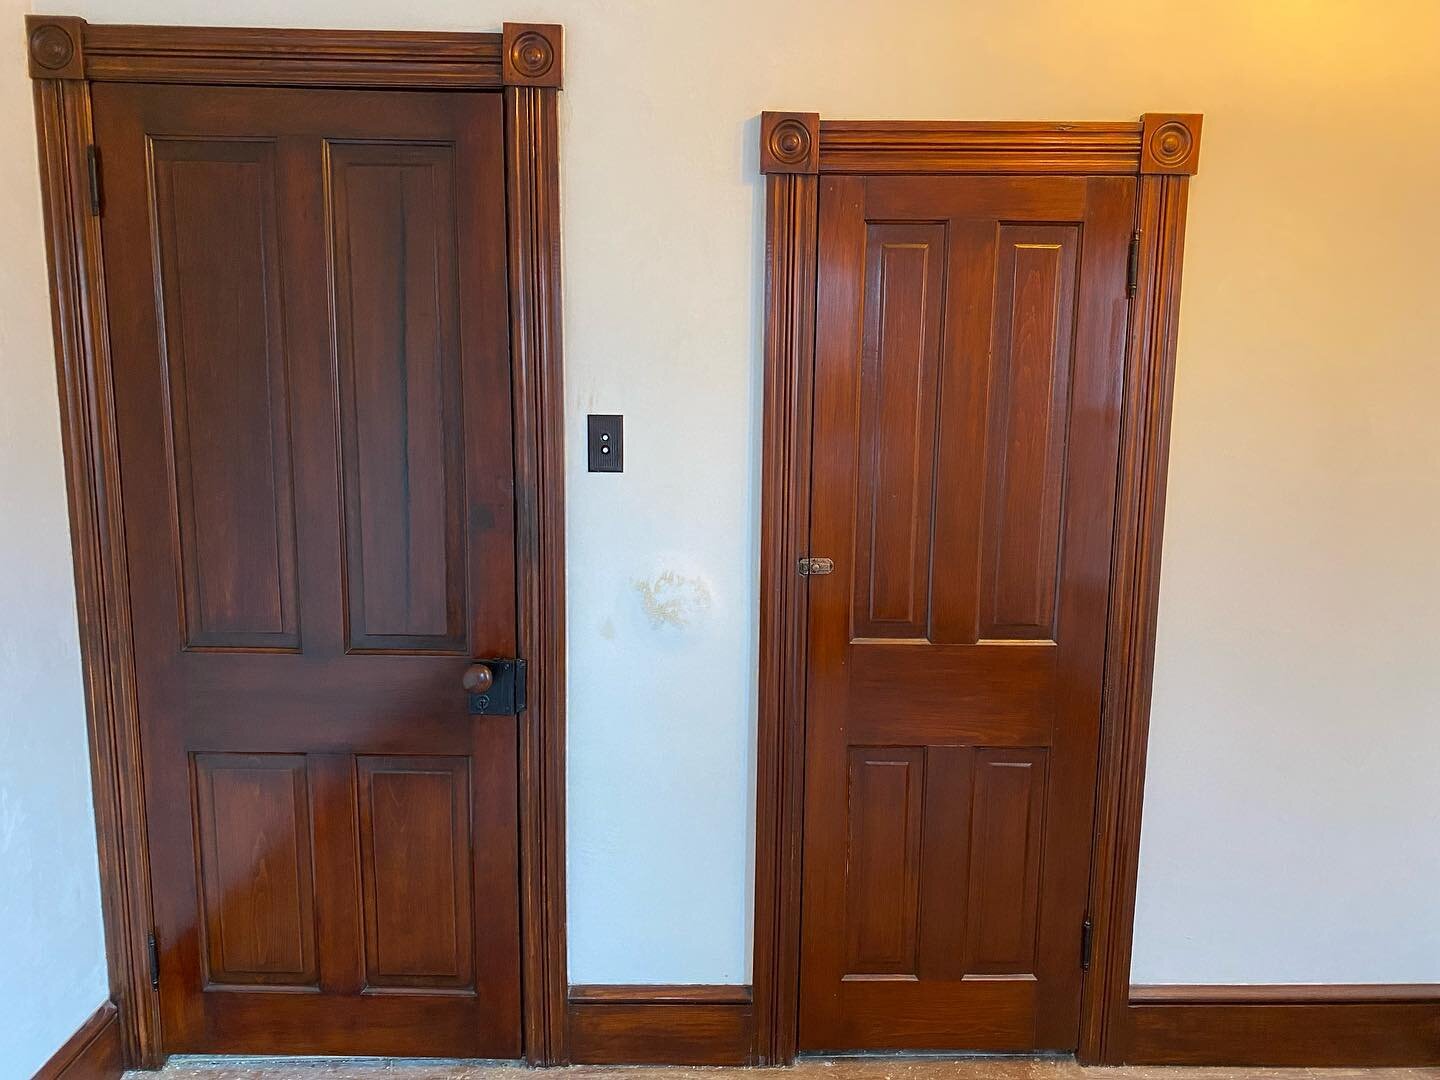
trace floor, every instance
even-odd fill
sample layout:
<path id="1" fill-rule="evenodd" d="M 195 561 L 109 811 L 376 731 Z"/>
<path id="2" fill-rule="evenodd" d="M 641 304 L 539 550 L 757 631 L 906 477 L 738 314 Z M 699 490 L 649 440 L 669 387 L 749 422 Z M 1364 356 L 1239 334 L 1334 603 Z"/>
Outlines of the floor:
<path id="1" fill-rule="evenodd" d="M 288 1062 L 238 1059 L 175 1059 L 158 1073 L 129 1073 L 130 1080 L 522 1080 L 538 1076 L 546 1080 L 751 1080 L 774 1077 L 786 1080 L 1241 1080 L 1440 1080 L 1440 1069 L 1295 1069 L 1127 1067 L 1115 1068 L 1084 1068 L 1065 1060 L 986 1059 L 954 1060 L 886 1058 L 803 1061 L 787 1071 L 704 1068 L 579 1066 L 536 1073 L 507 1064 L 404 1061 L 309 1060 Z"/>

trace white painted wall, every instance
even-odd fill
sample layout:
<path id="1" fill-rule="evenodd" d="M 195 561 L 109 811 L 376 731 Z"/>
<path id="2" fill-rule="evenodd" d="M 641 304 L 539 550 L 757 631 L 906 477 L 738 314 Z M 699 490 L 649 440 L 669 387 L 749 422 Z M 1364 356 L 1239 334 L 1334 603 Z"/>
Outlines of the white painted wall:
<path id="1" fill-rule="evenodd" d="M 0 167 L 0 519 L 0 1080 L 28 1078 L 108 997 L 100 914 L 97 866 L 47 288 L 33 119 L 21 21 L 27 5 L 17 0 L 0 0 Z"/>
<path id="2" fill-rule="evenodd" d="M 1440 980 L 1440 714 L 1440 568 L 1434 556 L 1440 513 L 1439 205 L 1438 8 L 1428 0 L 1372 5 L 1326 2 L 1158 4 L 1151 0 L 896 0 L 728 0 L 414 0 L 44 0 L 40 8 L 114 21 L 494 29 L 504 17 L 566 24 L 567 82 L 562 111 L 569 434 L 571 976 L 576 982 L 730 982 L 748 979 L 752 838 L 762 192 L 753 147 L 761 108 L 815 108 L 832 117 L 1127 119 L 1147 108 L 1206 112 L 1201 174 L 1193 188 L 1135 968 L 1138 981 Z M 34 390 L 23 416 L 50 456 L 5 466 L 6 491 L 46 493 L 53 515 L 28 524 L 13 560 L 27 589 L 48 570 L 67 589 L 48 355 L 37 344 L 6 365 Z M 37 215 L 28 160 L 7 162 L 6 230 L 24 238 L 0 310 L 43 341 Z M 588 411 L 626 413 L 628 446 L 623 476 L 585 474 L 581 436 Z M 71 660 L 47 707 L 75 733 L 69 763 L 80 769 L 79 710 Z M 0 102 L 24 145 L 30 106 L 14 57 Z M 674 620 L 647 611 L 645 582 L 663 603 L 673 592 Z M 50 598 L 19 610 L 58 613 Z"/>

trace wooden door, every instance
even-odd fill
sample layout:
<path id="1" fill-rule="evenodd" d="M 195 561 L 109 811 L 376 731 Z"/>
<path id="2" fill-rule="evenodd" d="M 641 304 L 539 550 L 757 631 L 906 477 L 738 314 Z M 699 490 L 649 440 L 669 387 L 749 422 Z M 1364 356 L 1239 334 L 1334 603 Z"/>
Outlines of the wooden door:
<path id="1" fill-rule="evenodd" d="M 515 1057 L 520 1053 L 516 716 L 469 716 L 462 679 L 472 658 L 514 656 L 516 627 L 511 389 L 507 334 L 501 96 L 96 84 L 94 98 L 103 195 L 102 227 L 129 584 L 165 1051 Z"/>
<path id="2" fill-rule="evenodd" d="M 1126 264 L 1136 183 L 1131 178 L 830 176 L 821 181 L 810 554 L 834 560 L 833 572 L 810 581 L 804 815 L 800 1043 L 801 1049 L 1068 1050 L 1077 1046 L 1084 920 L 1097 758 L 1127 301 Z"/>

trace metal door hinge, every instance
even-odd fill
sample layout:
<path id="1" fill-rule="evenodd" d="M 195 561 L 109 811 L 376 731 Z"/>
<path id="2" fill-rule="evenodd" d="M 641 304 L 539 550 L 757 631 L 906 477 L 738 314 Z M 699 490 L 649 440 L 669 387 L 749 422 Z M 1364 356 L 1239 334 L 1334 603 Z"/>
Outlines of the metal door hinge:
<path id="1" fill-rule="evenodd" d="M 1141 238 L 1141 232 L 1135 231 L 1132 235 L 1129 247 L 1127 267 L 1127 294 L 1130 298 L 1137 294 Z"/>
<path id="2" fill-rule="evenodd" d="M 90 211 L 93 216 L 100 216 L 101 208 L 100 170 L 98 155 L 98 147 L 94 144 L 89 144 L 86 150 L 87 171 L 89 187 Z"/>
<path id="3" fill-rule="evenodd" d="M 152 989 L 158 990 L 160 978 L 160 960 L 158 943 L 156 934 L 152 931 L 148 937 L 148 956 L 150 968 L 151 982 Z"/>
<path id="4" fill-rule="evenodd" d="M 1093 950 L 1093 925 L 1090 917 L 1086 916 L 1082 923 L 1081 934 L 1080 965 L 1083 970 L 1090 970 Z"/>
<path id="5" fill-rule="evenodd" d="M 831 558 L 819 558 L 803 557 L 798 560 L 797 571 L 801 576 L 818 576 L 833 573 L 834 563 Z"/>

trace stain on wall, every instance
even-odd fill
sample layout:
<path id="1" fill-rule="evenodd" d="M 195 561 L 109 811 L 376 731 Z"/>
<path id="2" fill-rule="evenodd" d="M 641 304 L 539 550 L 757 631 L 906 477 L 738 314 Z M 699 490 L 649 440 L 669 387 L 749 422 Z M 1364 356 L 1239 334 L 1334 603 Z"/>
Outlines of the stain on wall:
<path id="1" fill-rule="evenodd" d="M 643 611 L 652 626 L 683 629 L 708 613 L 712 605 L 712 598 L 708 584 L 701 578 L 682 575 L 672 570 L 666 570 L 647 580 L 635 580 L 632 585 L 640 599 Z"/>

